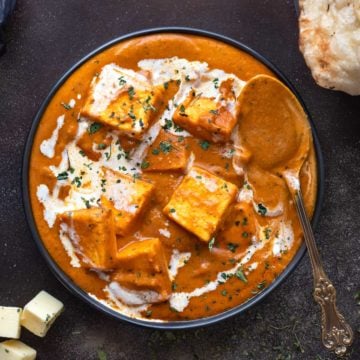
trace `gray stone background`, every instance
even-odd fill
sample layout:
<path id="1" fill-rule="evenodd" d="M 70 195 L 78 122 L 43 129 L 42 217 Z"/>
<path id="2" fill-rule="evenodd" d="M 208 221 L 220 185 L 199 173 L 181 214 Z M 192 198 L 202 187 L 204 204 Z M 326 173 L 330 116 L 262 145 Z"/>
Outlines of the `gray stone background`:
<path id="1" fill-rule="evenodd" d="M 292 275 L 277 289 L 260 304 L 243 314 L 213 326 L 196 330 L 168 332 L 145 329 L 113 320 L 92 309 L 69 293 L 52 275 L 38 252 L 25 220 L 21 198 L 20 174 L 23 148 L 35 112 L 55 81 L 73 64 L 89 52 L 110 39 L 136 30 L 161 26 L 191 26 L 220 33 L 241 41 L 267 57 L 283 71 L 298 89 L 315 121 L 324 153 L 326 175 L 324 204 L 316 235 L 326 269 L 338 290 L 338 305 L 354 328 L 356 339 L 347 359 L 360 359 L 360 308 L 356 294 L 360 289 L 359 215 L 360 191 L 360 98 L 321 89 L 315 85 L 298 50 L 297 20 L 293 1 L 276 0 L 170 1 L 155 1 L 18 0 L 17 8 L 5 30 L 9 50 L 0 60 L 0 248 L 0 304 L 22 306 L 40 290 L 45 289 L 65 303 L 66 310 L 43 340 L 23 330 L 22 340 L 38 350 L 39 359 L 98 359 L 101 348 L 110 359 L 335 359 L 322 348 L 320 340 L 319 309 L 312 299 L 312 278 L 307 255 Z"/>

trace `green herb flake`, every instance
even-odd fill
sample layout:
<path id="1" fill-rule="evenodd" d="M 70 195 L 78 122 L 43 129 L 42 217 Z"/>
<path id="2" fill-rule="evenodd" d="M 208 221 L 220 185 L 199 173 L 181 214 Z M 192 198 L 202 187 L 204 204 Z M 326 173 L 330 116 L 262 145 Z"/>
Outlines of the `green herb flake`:
<path id="1" fill-rule="evenodd" d="M 249 235 L 248 232 L 245 231 L 242 233 L 242 237 L 247 238 L 248 238 Z"/>
<path id="2" fill-rule="evenodd" d="M 222 296 L 227 296 L 228 293 L 227 290 L 222 290 L 221 293 Z"/>
<path id="3" fill-rule="evenodd" d="M 106 148 L 106 144 L 104 143 L 100 143 L 97 145 L 97 149 L 100 150 L 102 150 Z"/>
<path id="4" fill-rule="evenodd" d="M 181 105 L 179 109 L 179 114 L 182 116 L 186 117 L 189 116 L 185 113 L 185 109 L 184 105 Z"/>
<path id="5" fill-rule="evenodd" d="M 81 199 L 84 203 L 87 209 L 89 209 L 91 207 L 90 202 L 90 201 L 82 197 L 81 198 Z"/>
<path id="6" fill-rule="evenodd" d="M 258 206 L 258 212 L 261 216 L 265 216 L 265 215 L 267 212 L 267 208 L 261 203 L 259 203 Z"/>
<path id="7" fill-rule="evenodd" d="M 91 124 L 88 129 L 89 134 L 91 134 L 91 135 L 95 133 L 100 130 L 100 128 L 103 126 L 99 123 L 95 122 Z"/>
<path id="8" fill-rule="evenodd" d="M 66 171 L 59 173 L 57 176 L 57 180 L 64 180 L 68 179 L 68 175 L 67 171 Z"/>
<path id="9" fill-rule="evenodd" d="M 154 155 L 158 155 L 160 152 L 160 150 L 156 148 L 152 149 L 152 154 Z"/>
<path id="10" fill-rule="evenodd" d="M 205 140 L 201 140 L 200 142 L 199 140 L 199 144 L 203 150 L 207 151 L 209 149 L 210 145 L 210 143 L 209 142 Z"/>
<path id="11" fill-rule="evenodd" d="M 119 82 L 119 86 L 122 86 L 126 84 L 126 79 L 125 81 L 124 76 L 121 76 L 118 78 Z"/>
<path id="12" fill-rule="evenodd" d="M 219 80 L 220 79 L 216 78 L 213 80 L 214 88 L 217 89 L 219 88 Z"/>
<path id="13" fill-rule="evenodd" d="M 164 89 L 167 90 L 169 85 L 169 82 L 164 82 L 163 85 Z"/>
<path id="14" fill-rule="evenodd" d="M 141 169 L 147 169 L 150 165 L 151 164 L 147 161 L 145 160 L 143 160 L 141 164 Z"/>
<path id="15" fill-rule="evenodd" d="M 172 208 L 171 207 L 169 211 L 171 212 L 169 213 L 175 213 L 176 211 L 176 209 Z"/>
<path id="16" fill-rule="evenodd" d="M 208 112 L 214 115 L 219 115 L 219 110 L 211 110 Z"/>
<path id="17" fill-rule="evenodd" d="M 248 281 L 244 273 L 240 267 L 236 272 L 235 275 L 237 278 L 245 283 L 249 282 Z"/>
<path id="18" fill-rule="evenodd" d="M 169 153 L 172 149 L 172 144 L 169 142 L 165 141 L 161 141 L 159 145 L 160 149 L 163 153 Z"/>
<path id="19" fill-rule="evenodd" d="M 134 97 L 136 93 L 135 94 L 135 90 L 133 86 L 130 86 L 128 90 L 129 99 L 132 100 L 133 100 Z"/>
<path id="20" fill-rule="evenodd" d="M 271 229 L 269 228 L 265 228 L 264 231 L 265 238 L 268 240 L 269 238 L 270 240 Z"/>
<path id="21" fill-rule="evenodd" d="M 235 252 L 239 245 L 232 243 L 228 243 L 227 246 L 228 250 L 229 250 L 234 253 L 235 253 Z"/>

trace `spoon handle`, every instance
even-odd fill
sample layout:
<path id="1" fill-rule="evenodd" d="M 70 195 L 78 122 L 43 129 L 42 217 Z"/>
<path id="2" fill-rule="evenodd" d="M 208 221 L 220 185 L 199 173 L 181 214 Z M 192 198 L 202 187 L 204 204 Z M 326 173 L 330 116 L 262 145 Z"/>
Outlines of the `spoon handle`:
<path id="1" fill-rule="evenodd" d="M 314 300 L 320 305 L 322 314 L 321 320 L 322 336 L 322 340 L 323 344 L 328 350 L 333 351 L 338 355 L 344 355 L 353 341 L 353 332 L 350 326 L 339 312 L 336 305 L 336 289 L 325 273 L 315 241 L 314 235 L 308 218 L 305 209 L 301 192 L 297 190 L 294 196 L 295 205 L 302 227 L 313 270 L 314 282 Z"/>

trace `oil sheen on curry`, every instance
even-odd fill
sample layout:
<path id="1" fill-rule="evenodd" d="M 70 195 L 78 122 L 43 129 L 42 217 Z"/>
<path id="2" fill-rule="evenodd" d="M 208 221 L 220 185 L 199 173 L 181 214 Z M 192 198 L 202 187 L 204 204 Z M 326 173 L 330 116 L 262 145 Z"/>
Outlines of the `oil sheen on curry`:
<path id="1" fill-rule="evenodd" d="M 246 135 L 241 133 L 242 112 L 256 105 L 256 100 L 239 104 L 239 96 L 248 79 L 259 74 L 274 76 L 268 68 L 248 54 L 221 42 L 203 37 L 174 34 L 156 34 L 132 39 L 118 44 L 93 57 L 74 72 L 59 89 L 50 102 L 39 125 L 33 145 L 29 178 L 33 213 L 42 240 L 55 261 L 82 289 L 102 303 L 128 316 L 157 321 L 198 319 L 218 314 L 245 302 L 266 288 L 287 266 L 302 244 L 302 234 L 286 183 L 281 175 L 268 172 L 257 163 L 272 157 L 271 142 L 277 139 L 277 126 L 265 134 L 261 128 L 261 121 L 256 121 Z M 313 145 L 299 175 L 308 213 L 312 213 L 316 196 L 316 166 Z M 266 149 L 256 148 L 256 137 L 268 138 L 269 145 Z M 295 138 L 289 135 L 289 142 L 282 144 L 284 152 L 293 152 Z M 265 116 L 268 121 L 279 110 L 269 105 Z M 303 129 L 309 129 L 307 118 L 303 116 Z"/>

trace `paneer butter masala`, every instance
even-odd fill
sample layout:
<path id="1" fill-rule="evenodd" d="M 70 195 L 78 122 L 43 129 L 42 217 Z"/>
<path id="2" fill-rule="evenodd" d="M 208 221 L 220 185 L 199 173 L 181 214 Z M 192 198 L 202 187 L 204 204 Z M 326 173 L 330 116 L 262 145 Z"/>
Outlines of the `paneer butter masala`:
<path id="1" fill-rule="evenodd" d="M 40 122 L 33 145 L 29 178 L 32 207 L 38 230 L 46 247 L 55 261 L 81 288 L 104 304 L 128 316 L 153 320 L 185 320 L 207 317 L 227 310 L 243 303 L 263 290 L 284 270 L 302 243 L 302 234 L 287 186 L 281 175 L 268 172 L 256 162 L 272 156 L 271 143 L 276 137 L 277 127 L 267 133 L 261 132 L 261 120 L 248 133 L 252 141 L 244 141 L 241 132 L 241 106 L 251 107 L 252 103 L 239 105 L 239 97 L 246 81 L 259 74 L 274 75 L 268 68 L 248 54 L 224 43 L 204 37 L 175 34 L 157 34 L 127 40 L 103 51 L 86 62 L 71 75 L 52 98 Z M 301 171 L 300 180 L 308 212 L 312 213 L 316 196 L 316 163 L 313 145 Z M 270 143 L 267 149 L 256 148 L 256 137 L 266 137 Z M 284 151 L 295 147 L 290 136 L 289 143 L 283 143 Z M 278 111 L 269 104 L 267 120 Z M 303 127 L 310 126 L 304 116 Z"/>

